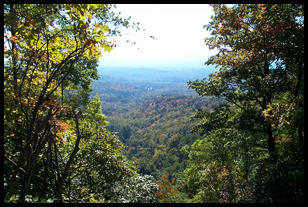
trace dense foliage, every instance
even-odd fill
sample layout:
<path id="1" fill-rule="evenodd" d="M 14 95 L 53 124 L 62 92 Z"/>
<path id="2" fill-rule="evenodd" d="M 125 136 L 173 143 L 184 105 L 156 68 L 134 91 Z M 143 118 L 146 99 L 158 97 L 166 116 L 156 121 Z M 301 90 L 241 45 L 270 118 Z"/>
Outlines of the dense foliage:
<path id="1" fill-rule="evenodd" d="M 190 121 L 191 116 L 199 109 L 209 110 L 220 103 L 211 99 L 195 97 L 188 95 L 167 95 L 160 95 L 143 98 L 135 103 L 132 101 L 127 104 L 125 108 L 119 108 L 112 113 L 108 118 L 110 124 L 107 128 L 116 133 L 125 145 L 125 155 L 131 160 L 135 160 L 138 164 L 139 172 L 143 174 L 150 174 L 157 178 L 164 172 L 174 176 L 178 172 L 185 169 L 185 159 L 183 159 L 183 154 L 180 150 L 185 144 L 191 144 L 201 136 L 196 133 L 191 133 L 193 122 Z"/>
<path id="2" fill-rule="evenodd" d="M 4 202 L 137 202 L 141 203 L 158 202 L 186 202 L 190 203 L 207 202 L 304 202 L 304 5 L 291 4 L 212 5 L 214 14 L 206 28 L 212 35 L 204 40 L 210 49 L 215 49 L 219 52 L 207 60 L 206 64 L 216 66 L 218 70 L 202 80 L 189 81 L 190 92 L 180 82 L 184 78 L 180 75 L 176 77 L 177 81 L 163 82 L 171 76 L 168 72 L 152 77 L 156 80 L 150 83 L 151 75 L 145 74 L 131 82 L 101 81 L 91 82 L 99 78 L 97 70 L 98 60 L 104 52 L 109 51 L 116 46 L 112 37 L 119 35 L 122 28 L 128 28 L 134 25 L 114 12 L 112 5 L 80 4 L 4 4 Z M 198 95 L 192 95 L 192 88 Z M 95 91 L 91 93 L 93 84 Z"/>
<path id="3" fill-rule="evenodd" d="M 208 60 L 206 64 L 215 64 L 219 70 L 204 80 L 190 82 L 189 86 L 202 96 L 212 96 L 224 98 L 228 102 L 211 112 L 199 111 L 195 117 L 201 120 L 195 129 L 204 135 L 203 139 L 195 142 L 187 152 L 192 165 L 184 171 L 182 189 L 193 193 L 189 196 L 190 202 L 237 202 L 241 201 L 272 202 L 303 202 L 304 198 L 304 75 L 304 5 L 270 5 L 261 4 L 257 5 L 235 5 L 231 7 L 223 5 L 213 5 L 215 14 L 207 28 L 213 35 L 205 40 L 206 44 L 212 49 L 216 48 L 219 52 Z"/>
<path id="4" fill-rule="evenodd" d="M 116 44 L 109 38 L 120 33 L 120 29 L 130 27 L 128 20 L 122 18 L 112 10 L 113 6 L 109 5 L 79 4 L 61 4 L 57 5 L 49 4 L 10 4 L 4 6 L 4 55 L 5 59 L 4 72 L 4 178 L 4 202 L 110 202 L 114 197 L 112 190 L 118 182 L 131 176 L 137 176 L 133 163 L 127 160 L 122 154 L 123 145 L 116 136 L 106 129 L 107 124 L 106 117 L 102 114 L 100 98 L 96 97 L 90 98 L 91 84 L 92 80 L 98 79 L 97 63 L 102 51 L 110 51 Z M 133 184 L 140 183 L 142 186 L 143 181 L 136 179 Z"/>

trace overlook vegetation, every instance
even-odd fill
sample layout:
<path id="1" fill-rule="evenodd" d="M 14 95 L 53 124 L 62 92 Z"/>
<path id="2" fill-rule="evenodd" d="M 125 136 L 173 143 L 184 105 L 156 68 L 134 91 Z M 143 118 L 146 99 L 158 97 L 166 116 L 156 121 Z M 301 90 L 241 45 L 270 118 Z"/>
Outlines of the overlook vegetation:
<path id="1" fill-rule="evenodd" d="M 304 203 L 304 6 L 295 4 L 273 4 L 213 5 L 214 15 L 205 27 L 212 35 L 204 40 L 209 48 L 218 50 L 217 54 L 207 60 L 207 71 L 189 68 L 174 72 L 147 68 L 143 69 L 103 68 L 98 71 L 98 61 L 104 52 L 109 52 L 117 45 L 113 40 L 125 29 L 132 28 L 138 30 L 140 25 L 123 18 L 113 10 L 115 5 L 89 4 L 4 4 L 4 202 L 56 203 L 108 203 L 112 202 L 165 203 L 222 203 L 226 202 L 273 203 Z"/>

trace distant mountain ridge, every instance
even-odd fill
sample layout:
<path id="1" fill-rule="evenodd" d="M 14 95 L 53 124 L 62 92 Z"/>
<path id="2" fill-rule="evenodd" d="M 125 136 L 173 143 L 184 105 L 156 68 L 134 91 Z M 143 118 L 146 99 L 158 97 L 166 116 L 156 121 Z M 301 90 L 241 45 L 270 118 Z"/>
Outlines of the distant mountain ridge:
<path id="1" fill-rule="evenodd" d="M 208 73 L 214 72 L 214 69 L 198 69 L 194 68 L 188 69 L 178 69 L 169 70 L 150 68 L 142 68 L 106 67 L 104 68 L 99 68 L 100 79 L 92 83 L 93 89 L 92 94 L 99 94 L 103 104 L 103 112 L 107 115 L 113 114 L 115 111 L 122 112 L 131 107 L 127 105 L 138 105 L 148 98 L 159 95 L 184 95 L 195 96 L 197 95 L 195 91 L 188 88 L 187 82 L 190 80 L 202 79 L 208 77 Z"/>
<path id="2" fill-rule="evenodd" d="M 215 69 L 211 68 L 206 68 L 198 69 L 194 68 L 166 70 L 151 68 L 136 68 L 114 67 L 108 67 L 104 68 L 99 68 L 99 73 L 101 77 L 100 80 L 104 81 L 121 82 L 131 82 L 162 83 L 186 83 L 190 80 L 202 79 L 215 71 Z"/>

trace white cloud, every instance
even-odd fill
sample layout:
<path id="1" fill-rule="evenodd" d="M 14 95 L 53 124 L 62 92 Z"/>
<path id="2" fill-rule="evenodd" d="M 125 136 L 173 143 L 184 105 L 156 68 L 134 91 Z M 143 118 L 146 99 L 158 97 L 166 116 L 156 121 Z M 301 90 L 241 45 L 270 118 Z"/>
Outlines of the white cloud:
<path id="1" fill-rule="evenodd" d="M 199 5 L 193 4 L 165 4 L 159 5 L 141 4 L 117 5 L 118 9 L 124 17 L 131 16 L 132 21 L 140 22 L 141 28 L 145 28 L 146 32 L 140 31 L 136 33 L 132 32 L 128 34 L 123 33 L 122 38 L 118 40 L 119 46 L 112 50 L 110 54 L 104 54 L 102 61 L 102 65 L 114 66 L 119 65 L 126 66 L 172 65 L 191 62 L 192 63 L 203 65 L 207 57 L 214 54 L 213 51 L 209 51 L 208 47 L 204 44 L 204 38 L 210 34 L 202 27 L 209 22 L 213 11 L 209 5 L 203 4 Z M 137 42 L 134 47 L 124 43 L 127 38 Z M 154 35 L 158 40 L 151 39 L 149 35 Z"/>

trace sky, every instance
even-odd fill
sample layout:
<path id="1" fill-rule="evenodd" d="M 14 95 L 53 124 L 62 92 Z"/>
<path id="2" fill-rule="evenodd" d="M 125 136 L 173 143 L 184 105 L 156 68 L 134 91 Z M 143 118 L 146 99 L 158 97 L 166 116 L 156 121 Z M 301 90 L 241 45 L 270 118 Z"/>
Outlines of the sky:
<path id="1" fill-rule="evenodd" d="M 116 39 L 118 46 L 109 53 L 103 53 L 103 57 L 100 60 L 100 67 L 149 67 L 163 69 L 168 69 L 186 67 L 195 67 L 193 68 L 205 67 L 204 64 L 208 57 L 215 54 L 215 50 L 209 50 L 204 42 L 204 38 L 208 37 L 210 34 L 203 26 L 208 23 L 213 12 L 212 8 L 206 4 L 117 4 L 117 11 L 121 12 L 121 16 L 126 17 L 131 16 L 131 21 L 140 22 L 141 29 L 137 32 L 133 31 L 124 31 L 121 36 Z M 127 39 L 137 43 L 134 45 L 125 42 Z M 157 39 L 150 38 L 151 34 Z"/>

